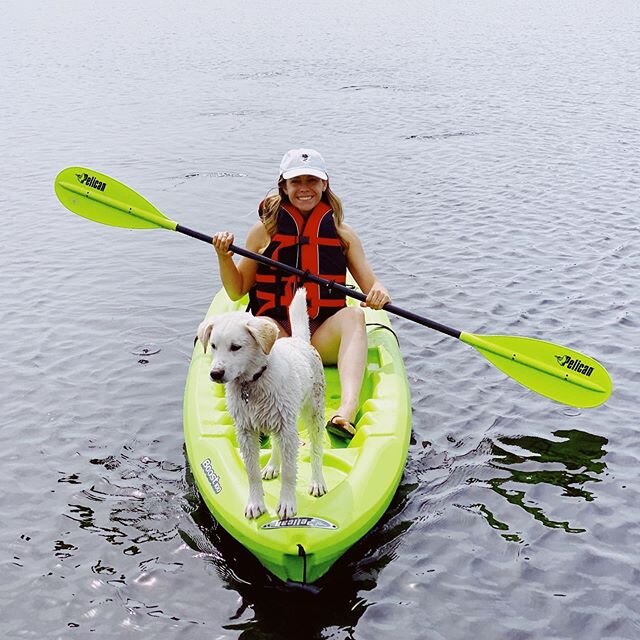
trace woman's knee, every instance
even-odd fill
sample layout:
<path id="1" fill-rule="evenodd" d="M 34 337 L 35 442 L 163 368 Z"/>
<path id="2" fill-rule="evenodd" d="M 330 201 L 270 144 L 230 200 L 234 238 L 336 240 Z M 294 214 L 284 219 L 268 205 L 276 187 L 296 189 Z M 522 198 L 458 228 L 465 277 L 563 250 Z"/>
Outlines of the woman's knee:
<path id="1" fill-rule="evenodd" d="M 364 309 L 359 306 L 346 306 L 340 310 L 340 314 L 342 318 L 349 322 L 356 324 L 365 324 L 365 316 Z"/>
<path id="2" fill-rule="evenodd" d="M 365 313 L 363 308 L 359 306 L 347 306 L 341 311 L 344 315 L 344 320 L 350 329 L 358 331 L 365 330 L 366 325 L 365 318 Z"/>
<path id="3" fill-rule="evenodd" d="M 362 343 L 366 341 L 366 326 L 364 310 L 358 306 L 349 306 L 341 309 L 322 324 L 312 336 L 311 343 L 320 353 L 325 363 L 329 363 L 333 359 L 337 358 L 338 351 L 342 343 L 342 339 L 346 336 L 350 343 L 355 340 Z"/>

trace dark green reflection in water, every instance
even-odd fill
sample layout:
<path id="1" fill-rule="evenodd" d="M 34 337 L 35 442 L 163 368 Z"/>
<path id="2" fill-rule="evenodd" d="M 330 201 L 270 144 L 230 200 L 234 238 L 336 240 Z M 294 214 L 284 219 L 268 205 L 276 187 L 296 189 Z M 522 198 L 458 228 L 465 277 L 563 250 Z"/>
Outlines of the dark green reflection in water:
<path id="1" fill-rule="evenodd" d="M 536 436 L 503 437 L 492 444 L 492 452 L 497 457 L 490 463 L 493 467 L 506 471 L 509 475 L 487 480 L 490 487 L 510 503 L 520 507 L 544 525 L 551 528 L 560 528 L 569 533 L 582 533 L 586 529 L 571 527 L 567 521 L 555 521 L 546 516 L 542 508 L 526 503 L 526 490 L 508 489 L 506 484 L 530 485 L 544 483 L 562 488 L 564 496 L 579 498 L 589 501 L 594 500 L 595 495 L 584 487 L 589 483 L 601 482 L 598 477 L 607 466 L 601 460 L 606 454 L 604 447 L 608 442 L 607 438 L 575 430 L 557 430 L 553 435 L 562 440 L 555 441 Z M 478 505 L 479 510 L 493 528 L 507 532 L 510 526 L 498 520 L 484 505 Z M 520 541 L 518 534 L 508 534 L 504 533 L 503 537 L 509 540 Z M 523 453 L 515 453 L 500 446 L 501 443 L 505 445 L 518 448 Z M 539 465 L 540 469 L 531 470 L 533 465 Z M 563 468 L 557 469 L 560 464 Z"/>

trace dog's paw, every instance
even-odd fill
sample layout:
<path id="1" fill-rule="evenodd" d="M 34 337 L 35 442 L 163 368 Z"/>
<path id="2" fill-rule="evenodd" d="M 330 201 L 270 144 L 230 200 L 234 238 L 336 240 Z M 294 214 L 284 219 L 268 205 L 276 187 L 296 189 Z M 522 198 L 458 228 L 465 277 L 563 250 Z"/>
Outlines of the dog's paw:
<path id="1" fill-rule="evenodd" d="M 290 500 L 286 500 L 281 498 L 281 500 L 277 508 L 277 513 L 280 519 L 286 519 L 295 516 L 296 512 L 296 504 L 295 499 Z"/>
<path id="2" fill-rule="evenodd" d="M 262 478 L 265 480 L 271 480 L 277 478 L 279 475 L 279 467 L 271 464 L 267 464 L 262 471 Z"/>
<path id="3" fill-rule="evenodd" d="M 266 512 L 266 507 L 264 502 L 253 502 L 249 501 L 245 508 L 245 517 L 248 519 L 256 519 Z"/>
<path id="4" fill-rule="evenodd" d="M 319 481 L 315 481 L 309 485 L 309 494 L 315 497 L 321 497 L 327 493 L 327 488 L 323 480 Z"/>

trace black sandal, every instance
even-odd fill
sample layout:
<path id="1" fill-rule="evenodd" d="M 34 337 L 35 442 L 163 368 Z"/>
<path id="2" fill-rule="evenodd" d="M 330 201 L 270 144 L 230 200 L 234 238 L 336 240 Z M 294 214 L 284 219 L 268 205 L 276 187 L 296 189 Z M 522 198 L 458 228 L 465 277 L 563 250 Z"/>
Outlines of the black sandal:
<path id="1" fill-rule="evenodd" d="M 348 440 L 352 439 L 356 431 L 355 424 L 351 422 L 344 424 L 338 424 L 334 422 L 335 419 L 342 417 L 336 414 L 327 422 L 326 427 L 327 431 L 335 436 L 345 440 Z"/>

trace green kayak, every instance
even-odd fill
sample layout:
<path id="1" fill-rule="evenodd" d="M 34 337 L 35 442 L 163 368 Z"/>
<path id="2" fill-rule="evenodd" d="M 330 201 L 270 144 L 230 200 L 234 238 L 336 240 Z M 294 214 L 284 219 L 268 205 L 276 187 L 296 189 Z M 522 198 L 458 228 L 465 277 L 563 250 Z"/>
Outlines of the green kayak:
<path id="1" fill-rule="evenodd" d="M 227 411 L 224 386 L 212 382 L 209 377 L 210 353 L 205 354 L 200 343 L 196 343 L 187 377 L 184 400 L 184 426 L 187 456 L 198 490 L 215 519 L 271 572 L 284 581 L 312 583 L 328 571 L 334 562 L 371 529 L 385 512 L 400 482 L 406 461 L 411 429 L 411 406 L 408 382 L 398 344 L 385 312 L 366 309 L 368 332 L 368 362 L 361 392 L 356 435 L 348 444 L 325 433 L 323 471 L 329 492 L 320 498 L 311 497 L 306 490 L 310 476 L 310 461 L 305 424 L 299 423 L 300 438 L 297 491 L 297 515 L 281 521 L 276 514 L 280 485 L 280 478 L 263 482 L 267 512 L 254 521 L 244 517 L 244 510 L 248 489 L 247 476 L 237 443 L 233 420 Z M 326 415 L 328 421 L 339 404 L 339 381 L 336 367 L 325 367 L 326 383 Z M 215 297 L 206 316 L 246 308 L 247 301 L 232 302 L 222 289 Z M 263 441 L 260 462 L 263 467 L 270 457 L 270 441 Z M 348 304 L 360 304 L 349 297 Z"/>

